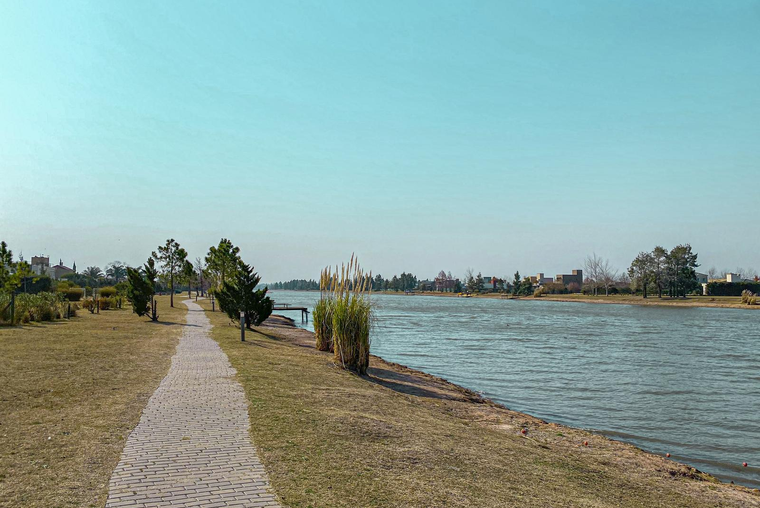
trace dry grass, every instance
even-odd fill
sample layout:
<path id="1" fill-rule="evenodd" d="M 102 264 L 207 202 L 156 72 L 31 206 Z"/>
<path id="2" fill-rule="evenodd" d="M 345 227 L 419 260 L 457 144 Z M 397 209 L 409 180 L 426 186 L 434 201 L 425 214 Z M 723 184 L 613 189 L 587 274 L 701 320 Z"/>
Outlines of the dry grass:
<path id="1" fill-rule="evenodd" d="M 477 395 L 435 378 L 372 358 L 368 377 L 361 377 L 336 367 L 332 355 L 313 349 L 313 334 L 299 330 L 260 327 L 262 333 L 248 333 L 247 342 L 241 344 L 238 330 L 220 313 L 209 313 L 213 335 L 231 359 L 249 400 L 253 438 L 276 492 L 289 507 L 445 507 L 568 506 L 603 507 L 682 506 L 760 506 L 760 497 L 745 489 L 724 485 L 690 468 L 583 431 L 545 423 L 479 399 Z M 527 438 L 519 433 L 522 427 L 530 429 Z M 292 338 L 307 333 L 307 339 Z"/>
<path id="2" fill-rule="evenodd" d="M 98 315 L 82 311 L 73 320 L 0 329 L 0 491 L 0 506 L 31 507 L 104 506 L 110 476 L 117 463 L 127 435 L 137 423 L 143 407 L 167 371 L 178 339 L 186 310 L 184 304 L 170 310 L 167 297 L 159 297 L 160 324 L 153 323 L 132 313 L 130 309 L 102 311 Z"/>

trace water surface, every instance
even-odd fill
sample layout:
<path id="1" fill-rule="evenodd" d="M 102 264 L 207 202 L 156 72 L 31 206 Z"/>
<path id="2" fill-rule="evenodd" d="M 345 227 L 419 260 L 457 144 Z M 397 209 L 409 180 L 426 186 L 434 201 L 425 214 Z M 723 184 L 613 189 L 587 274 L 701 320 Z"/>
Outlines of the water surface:
<path id="1" fill-rule="evenodd" d="M 470 299 L 427 296 L 375 295 L 377 322 L 372 338 L 373 354 L 433 374 L 479 392 L 508 407 L 553 422 L 590 429 L 658 454 L 671 453 L 673 458 L 728 481 L 760 488 L 760 312 L 735 309 L 608 305 L 522 300 Z M 320 294 L 313 292 L 271 291 L 274 300 L 313 307 Z M 300 325 L 300 315 L 292 313 L 296 323 Z M 751 467 L 741 467 L 745 460 Z"/>

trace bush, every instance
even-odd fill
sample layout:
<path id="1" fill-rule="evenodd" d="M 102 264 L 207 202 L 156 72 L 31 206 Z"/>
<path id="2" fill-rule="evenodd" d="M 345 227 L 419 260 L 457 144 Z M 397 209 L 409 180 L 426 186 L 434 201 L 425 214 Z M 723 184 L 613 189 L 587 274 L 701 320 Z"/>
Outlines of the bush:
<path id="1" fill-rule="evenodd" d="M 711 282 L 707 284 L 707 293 L 711 296 L 742 296 L 743 291 L 747 290 L 754 293 L 760 292 L 760 283 L 756 282 L 739 282 L 735 283 L 723 282 Z"/>
<path id="2" fill-rule="evenodd" d="M 542 286 L 538 288 L 533 292 L 533 298 L 541 297 L 548 292 L 546 288 Z"/>
<path id="3" fill-rule="evenodd" d="M 333 344 L 332 332 L 334 304 L 334 300 L 328 297 L 319 300 L 315 306 L 313 313 L 313 322 L 315 334 L 316 349 L 322 351 L 333 351 Z"/>
<path id="4" fill-rule="evenodd" d="M 34 321 L 38 322 L 59 319 L 64 316 L 63 305 L 63 301 L 60 295 L 48 292 L 36 294 L 17 294 L 15 300 L 15 304 L 14 323 L 28 323 Z M 5 308 L 10 301 L 10 295 L 4 295 L 0 300 L 0 309 Z M 0 317 L 3 321 L 10 321 L 9 308 Z"/>
<path id="5" fill-rule="evenodd" d="M 742 303 L 749 305 L 757 305 L 757 295 L 751 291 L 745 289 L 742 293 L 741 295 L 741 299 Z"/>
<path id="6" fill-rule="evenodd" d="M 59 289 L 59 293 L 67 300 L 71 302 L 75 302 L 81 300 L 83 296 L 83 288 L 78 288 L 73 287 L 60 291 Z"/>
<path id="7" fill-rule="evenodd" d="M 541 286 L 544 290 L 544 294 L 567 294 L 569 291 L 567 287 L 564 284 L 556 282 L 552 282 L 550 283 L 546 283 Z"/>
<path id="8" fill-rule="evenodd" d="M 369 363 L 371 316 L 371 304 L 368 297 L 358 293 L 346 292 L 344 296 L 338 297 L 334 302 L 332 327 L 333 333 L 333 346 L 335 358 L 346 369 L 355 371 L 360 374 L 366 374 Z"/>
<path id="9" fill-rule="evenodd" d="M 93 312 L 93 311 L 95 307 L 95 302 L 93 299 L 89 298 L 82 301 L 82 308 L 83 308 L 91 312 Z"/>
<path id="10" fill-rule="evenodd" d="M 581 292 L 581 288 L 580 284 L 574 282 L 567 285 L 567 289 L 569 293 L 579 293 Z"/>
<path id="11" fill-rule="evenodd" d="M 98 296 L 101 298 L 110 298 L 116 296 L 118 292 L 116 288 L 112 286 L 105 286 L 107 287 L 100 288 L 98 292 Z"/>

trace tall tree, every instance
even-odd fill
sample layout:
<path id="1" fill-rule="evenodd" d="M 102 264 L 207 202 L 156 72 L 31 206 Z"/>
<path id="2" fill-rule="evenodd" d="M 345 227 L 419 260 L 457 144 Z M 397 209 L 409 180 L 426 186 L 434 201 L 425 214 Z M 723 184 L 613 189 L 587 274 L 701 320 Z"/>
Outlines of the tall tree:
<path id="1" fill-rule="evenodd" d="M 97 287 L 100 279 L 103 275 L 102 271 L 99 267 L 95 266 L 89 266 L 84 270 L 82 274 L 85 278 L 88 286 Z"/>
<path id="2" fill-rule="evenodd" d="M 692 290 L 697 286 L 696 269 L 699 265 L 697 262 L 698 255 L 693 252 L 689 244 L 675 246 L 668 255 L 668 273 L 671 286 L 671 296 L 680 297 L 685 298 L 687 293 Z"/>
<path id="3" fill-rule="evenodd" d="M 654 266 L 655 262 L 652 253 L 645 252 L 641 252 L 633 261 L 628 271 L 634 289 L 641 289 L 643 292 L 643 298 L 647 298 L 647 287 L 653 282 L 654 272 Z"/>
<path id="4" fill-rule="evenodd" d="M 164 275 L 168 279 L 170 290 L 170 306 L 173 307 L 173 301 L 175 286 L 175 277 L 182 269 L 187 258 L 187 253 L 175 239 L 171 238 L 166 241 L 165 245 L 158 247 L 158 252 L 153 251 L 152 257 L 161 264 L 161 269 Z"/>
<path id="5" fill-rule="evenodd" d="M 221 289 L 228 276 L 236 272 L 240 260 L 239 255 L 239 247 L 234 246 L 230 240 L 222 238 L 217 247 L 211 247 L 205 259 L 207 266 L 207 270 L 213 281 L 214 289 Z"/>
<path id="6" fill-rule="evenodd" d="M 244 313 L 246 326 L 248 328 L 259 325 L 271 314 L 273 307 L 273 301 L 266 296 L 267 288 L 256 290 L 261 278 L 253 271 L 253 267 L 240 261 L 236 270 L 231 274 L 227 271 L 225 282 L 217 294 L 217 298 L 220 308 L 233 320 L 239 319 L 240 312 Z"/>
<path id="7" fill-rule="evenodd" d="M 126 279 L 127 275 L 126 265 L 120 261 L 114 261 L 107 265 L 106 270 L 106 276 L 115 284 L 123 281 Z"/>
<path id="8" fill-rule="evenodd" d="M 180 271 L 183 283 L 187 284 L 188 290 L 188 298 L 192 298 L 191 293 L 193 283 L 196 281 L 196 274 L 194 266 L 189 260 L 185 260 L 182 267 Z"/>
<path id="9" fill-rule="evenodd" d="M 200 296 L 203 297 L 205 290 L 205 280 L 204 275 L 206 271 L 206 266 L 203 259 L 199 257 L 196 257 L 194 268 L 196 272 L 196 279 L 198 283 L 197 291 L 200 290 Z"/>
<path id="10" fill-rule="evenodd" d="M 139 316 L 143 316 L 149 314 L 153 321 L 157 321 L 158 315 L 154 312 L 153 297 L 155 293 L 155 286 L 158 273 L 155 267 L 154 259 L 151 256 L 148 260 L 143 269 L 127 268 L 127 298 L 130 302 L 132 306 L 133 312 Z"/>
<path id="11" fill-rule="evenodd" d="M 512 285 L 512 294 L 516 296 L 517 295 L 521 293 L 522 287 L 522 279 L 520 275 L 519 271 L 515 271 L 514 277 Z"/>
<path id="12" fill-rule="evenodd" d="M 668 262 L 668 251 L 664 248 L 660 246 L 656 246 L 652 251 L 653 267 L 653 277 L 654 283 L 658 291 L 658 298 L 662 298 L 663 292 L 668 283 L 668 274 L 667 270 Z"/>

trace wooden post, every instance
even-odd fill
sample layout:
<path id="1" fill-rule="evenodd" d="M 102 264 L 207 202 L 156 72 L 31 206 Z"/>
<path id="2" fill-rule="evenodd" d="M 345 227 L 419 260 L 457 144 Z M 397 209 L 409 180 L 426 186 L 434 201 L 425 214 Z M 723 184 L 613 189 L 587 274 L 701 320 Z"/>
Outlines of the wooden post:
<path id="1" fill-rule="evenodd" d="M 241 339 L 242 340 L 240 341 L 245 342 L 245 314 L 242 310 L 240 313 Z"/>
<path id="2" fill-rule="evenodd" d="M 68 303 L 67 312 L 67 319 L 70 319 L 71 315 L 71 305 L 72 304 Z"/>
<path id="3" fill-rule="evenodd" d="M 15 290 L 11 295 L 11 299 L 10 308 L 11 312 L 10 317 L 10 323 L 12 327 L 14 325 L 15 315 Z"/>
<path id="4" fill-rule="evenodd" d="M 211 300 L 212 308 L 212 312 L 216 311 L 215 310 L 215 299 L 213 295 L 212 294 Z"/>
<path id="5" fill-rule="evenodd" d="M 95 302 L 97 314 L 99 314 L 99 299 L 97 300 L 95 300 Z"/>

